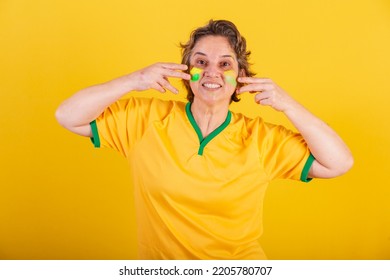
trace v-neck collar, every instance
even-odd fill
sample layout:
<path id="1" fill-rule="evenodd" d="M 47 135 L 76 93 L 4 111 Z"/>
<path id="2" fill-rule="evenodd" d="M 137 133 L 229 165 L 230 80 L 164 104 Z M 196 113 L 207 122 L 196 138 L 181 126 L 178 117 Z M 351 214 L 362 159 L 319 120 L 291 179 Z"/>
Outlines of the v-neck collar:
<path id="1" fill-rule="evenodd" d="M 196 132 L 197 133 L 200 144 L 198 151 L 198 155 L 203 155 L 203 151 L 205 147 L 208 143 L 225 129 L 229 124 L 231 120 L 231 114 L 230 109 L 224 122 L 218 127 L 208 135 L 204 138 L 203 137 L 202 133 L 198 125 L 195 120 L 191 111 L 191 104 L 189 101 L 186 105 L 186 114 L 192 126 Z"/>

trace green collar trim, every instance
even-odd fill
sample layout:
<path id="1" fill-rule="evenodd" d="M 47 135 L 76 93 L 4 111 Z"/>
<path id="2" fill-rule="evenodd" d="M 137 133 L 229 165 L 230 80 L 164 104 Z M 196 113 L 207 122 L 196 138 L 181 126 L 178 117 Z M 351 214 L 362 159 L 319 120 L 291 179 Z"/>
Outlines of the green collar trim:
<path id="1" fill-rule="evenodd" d="M 204 139 L 199 127 L 196 122 L 191 111 L 191 104 L 189 101 L 186 105 L 186 113 L 188 118 L 190 122 L 197 134 L 200 144 L 200 146 L 198 151 L 198 155 L 203 155 L 203 151 L 206 145 L 214 138 L 226 128 L 229 124 L 231 120 L 231 113 L 229 110 L 225 120 L 222 124 L 207 136 Z"/>

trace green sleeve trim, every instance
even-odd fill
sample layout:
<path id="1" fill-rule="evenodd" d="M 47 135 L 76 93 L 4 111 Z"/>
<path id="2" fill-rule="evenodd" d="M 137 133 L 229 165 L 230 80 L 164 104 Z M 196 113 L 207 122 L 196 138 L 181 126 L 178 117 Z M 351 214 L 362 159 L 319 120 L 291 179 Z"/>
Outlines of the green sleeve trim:
<path id="1" fill-rule="evenodd" d="M 303 182 L 309 182 L 313 179 L 312 178 L 308 178 L 309 171 L 315 159 L 313 155 L 311 154 L 310 154 L 305 164 L 301 174 L 300 180 Z"/>
<path id="2" fill-rule="evenodd" d="M 100 148 L 100 140 L 98 132 L 97 123 L 96 125 L 96 120 L 95 120 L 90 123 L 90 124 L 92 132 L 92 137 L 90 138 L 92 142 L 93 143 L 95 148 Z"/>

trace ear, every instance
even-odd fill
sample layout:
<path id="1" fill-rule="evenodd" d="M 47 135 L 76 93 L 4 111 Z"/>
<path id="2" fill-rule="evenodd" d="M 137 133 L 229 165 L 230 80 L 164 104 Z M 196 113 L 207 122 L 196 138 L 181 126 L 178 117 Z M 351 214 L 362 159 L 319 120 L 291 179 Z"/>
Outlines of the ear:
<path id="1" fill-rule="evenodd" d="M 245 69 L 240 69 L 238 73 L 238 77 L 246 77 Z"/>

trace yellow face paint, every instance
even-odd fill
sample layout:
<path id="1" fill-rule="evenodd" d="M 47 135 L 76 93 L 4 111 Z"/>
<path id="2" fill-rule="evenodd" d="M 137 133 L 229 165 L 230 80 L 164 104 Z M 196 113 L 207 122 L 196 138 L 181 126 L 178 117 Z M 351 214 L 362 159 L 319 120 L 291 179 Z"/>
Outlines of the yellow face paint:
<path id="1" fill-rule="evenodd" d="M 235 86 L 237 86 L 236 75 L 236 73 L 232 70 L 228 70 L 230 71 L 225 71 L 224 74 L 226 82 L 227 82 L 232 85 Z"/>
<path id="2" fill-rule="evenodd" d="M 230 71 L 225 71 L 224 74 L 226 82 L 227 82 L 232 85 L 235 86 L 237 85 L 236 76 L 236 74 L 234 70 L 228 70 Z M 198 81 L 200 78 L 201 74 L 203 71 L 203 69 L 195 67 L 193 67 L 190 71 L 191 77 L 191 81 L 194 82 Z"/>
<path id="3" fill-rule="evenodd" d="M 203 71 L 204 70 L 196 67 L 193 67 L 190 71 L 191 77 L 191 81 L 194 82 L 198 81 L 200 78 L 200 76 Z"/>

